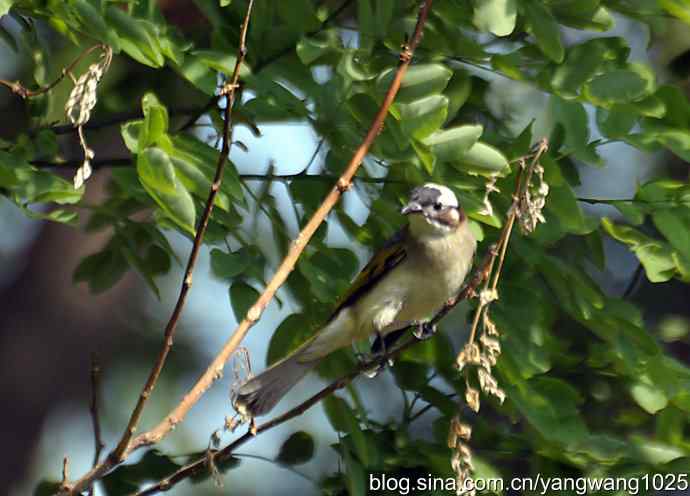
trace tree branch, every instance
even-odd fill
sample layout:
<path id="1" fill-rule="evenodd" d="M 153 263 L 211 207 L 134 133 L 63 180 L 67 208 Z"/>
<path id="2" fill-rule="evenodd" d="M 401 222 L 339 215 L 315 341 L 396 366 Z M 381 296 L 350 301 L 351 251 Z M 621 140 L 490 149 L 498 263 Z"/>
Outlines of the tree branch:
<path id="1" fill-rule="evenodd" d="M 220 93 L 226 100 L 222 140 L 222 149 L 219 155 L 214 179 L 207 199 L 205 208 L 201 216 L 189 257 L 178 299 L 165 329 L 163 345 L 133 410 L 124 433 L 114 450 L 100 463 L 75 483 L 69 494 L 75 495 L 92 485 L 93 481 L 103 475 L 113 467 L 123 461 L 131 450 L 131 440 L 135 433 L 145 405 L 156 384 L 173 344 L 174 334 L 189 291 L 192 285 L 192 275 L 198 255 L 213 207 L 215 198 L 220 188 L 232 140 L 231 112 L 234 105 L 239 78 L 240 67 L 246 55 L 246 37 L 253 4 L 253 0 L 249 0 L 245 17 L 241 30 L 238 56 L 230 82 L 225 84 Z"/>
<path id="2" fill-rule="evenodd" d="M 373 142 L 380 131 L 406 71 L 412 59 L 413 52 L 421 40 L 424 26 L 433 0 L 425 0 L 419 13 L 414 33 L 409 44 L 402 49 L 397 70 L 380 107 L 362 143 L 356 151 L 330 192 L 294 241 L 277 271 L 260 296 L 197 382 L 176 407 L 151 431 L 139 435 L 132 442 L 127 452 L 156 443 L 166 435 L 183 419 L 191 408 L 221 375 L 226 363 L 251 328 L 258 320 L 280 286 L 284 283 L 310 239 L 340 198 L 340 196 L 352 186 L 352 180 Z"/>

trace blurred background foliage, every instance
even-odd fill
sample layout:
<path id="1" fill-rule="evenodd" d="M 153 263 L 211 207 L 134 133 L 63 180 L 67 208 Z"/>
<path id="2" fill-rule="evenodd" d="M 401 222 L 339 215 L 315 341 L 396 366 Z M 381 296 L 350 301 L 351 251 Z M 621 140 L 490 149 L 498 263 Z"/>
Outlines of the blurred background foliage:
<path id="1" fill-rule="evenodd" d="M 503 353 L 495 370 L 508 398 L 503 405 L 487 399 L 479 416 L 460 405 L 465 384 L 452 362 L 467 333 L 467 303 L 447 317 L 438 336 L 405 352 L 390 371 L 373 380 L 360 379 L 319 407 L 255 440 L 222 468 L 226 490 L 215 489 L 209 475 L 176 486 L 172 494 L 288 494 L 292 493 L 365 494 L 369 474 L 453 477 L 446 440 L 450 418 L 458 411 L 474 428 L 472 440 L 477 476 L 595 476 L 690 472 L 690 378 L 688 337 L 690 309 L 690 104 L 687 99 L 690 52 L 690 6 L 675 0 L 435 0 L 422 42 L 384 127 L 350 190 L 319 230 L 265 316 L 246 341 L 256 370 L 282 357 L 318 327 L 370 253 L 400 226 L 399 206 L 411 187 L 430 180 L 448 185 L 459 195 L 484 249 L 495 240 L 510 201 L 517 159 L 540 137 L 549 137 L 551 149 L 542 161 L 550 190 L 543 223 L 530 238 L 514 236 L 493 315 L 502 333 Z M 68 0 L 0 0 L 0 76 L 35 90 L 52 82 L 78 53 L 100 41 L 116 54 L 98 89 L 96 105 L 85 128 L 96 174 L 77 190 L 70 180 L 83 159 L 75 129 L 65 124 L 64 106 L 72 86 L 68 78 L 48 93 L 24 100 L 3 88 L 0 130 L 0 387 L 4 391 L 0 492 L 49 494 L 59 478 L 62 455 L 70 455 L 70 476 L 77 477 L 90 467 L 93 443 L 87 409 L 89 352 L 97 351 L 104 374 L 101 411 L 108 448 L 117 439 L 155 356 L 214 171 L 222 119 L 216 106 L 205 107 L 235 63 L 244 0 Z M 142 424 L 152 426 L 178 401 L 261 290 L 300 227 L 316 209 L 364 135 L 392 77 L 400 48 L 413 29 L 419 2 L 403 0 L 257 1 L 250 25 L 241 101 L 236 105 L 234 143 L 177 341 Z M 122 495 L 163 476 L 204 449 L 231 409 L 227 392 L 234 379 L 229 371 L 177 430 L 154 450 L 135 455 L 98 484 L 95 494 Z M 306 398 L 322 382 L 350 370 L 356 359 L 350 351 L 338 353 L 279 406 L 278 413 Z M 500 191 L 489 197 L 494 211 L 485 211 L 485 182 L 494 174 Z M 72 70 L 78 79 L 95 57 Z"/>

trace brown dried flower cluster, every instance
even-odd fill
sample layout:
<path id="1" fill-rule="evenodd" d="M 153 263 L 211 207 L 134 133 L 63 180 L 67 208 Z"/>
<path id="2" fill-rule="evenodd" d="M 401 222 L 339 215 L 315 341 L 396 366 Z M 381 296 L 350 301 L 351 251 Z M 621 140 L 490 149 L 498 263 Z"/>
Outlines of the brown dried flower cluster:
<path id="1" fill-rule="evenodd" d="M 546 151 L 547 145 L 545 141 L 542 141 L 538 144 L 536 160 L 533 160 L 527 171 L 527 176 L 526 185 L 518 200 L 516 214 L 522 234 L 528 234 L 534 231 L 539 223 L 547 222 L 542 213 L 549 191 L 549 185 L 544 179 L 544 169 L 538 160 L 539 156 Z M 520 164 L 523 169 L 527 167 L 525 159 L 521 159 Z M 532 175 L 536 175 L 537 179 L 536 184 L 532 181 Z"/>
<path id="2" fill-rule="evenodd" d="M 493 207 L 489 199 L 491 193 L 496 192 L 497 194 L 501 190 L 496 186 L 496 182 L 498 178 L 498 174 L 492 174 L 485 185 L 485 193 L 482 202 L 482 208 L 477 212 L 481 215 L 489 216 L 489 217 L 493 215 Z"/>
<path id="3" fill-rule="evenodd" d="M 458 495 L 463 494 L 474 496 L 475 490 L 465 491 L 465 488 L 470 486 L 468 482 L 474 469 L 471 451 L 467 443 L 470 439 L 472 430 L 470 425 L 461 422 L 457 415 L 451 419 L 448 440 L 448 447 L 454 451 L 451 460 L 451 465 L 456 475 L 456 491 Z"/>
<path id="4" fill-rule="evenodd" d="M 97 102 L 97 86 L 110 65 L 112 58 L 112 49 L 108 46 L 102 45 L 102 54 L 98 62 L 91 64 L 87 70 L 76 80 L 72 74 L 67 72 L 74 84 L 73 88 L 65 105 L 65 113 L 70 122 L 77 128 L 81 146 L 84 153 L 84 161 L 76 172 L 73 180 L 75 189 L 79 189 L 92 174 L 91 161 L 94 157 L 94 151 L 88 147 L 83 132 L 83 125 L 87 123 Z"/>
<path id="5" fill-rule="evenodd" d="M 500 333 L 489 312 L 490 305 L 499 298 L 497 287 L 513 225 L 517 221 L 523 234 L 532 233 L 539 223 L 545 222 L 542 212 L 549 190 L 548 184 L 544 180 L 544 170 L 538 160 L 549 149 L 546 140 L 541 140 L 532 154 L 519 160 L 521 166 L 512 205 L 508 212 L 508 217 L 497 245 L 492 248 L 489 269 L 483 290 L 479 293 L 479 303 L 476 309 L 468 341 L 456 358 L 456 366 L 459 371 L 465 371 L 465 402 L 472 411 L 479 412 L 480 406 L 480 391 L 487 395 L 495 397 L 502 404 L 507 396 L 491 372 L 501 354 Z M 473 490 L 468 490 L 472 469 L 471 452 L 468 444 L 471 434 L 471 427 L 461 423 L 457 415 L 451 422 L 448 441 L 449 447 L 454 449 L 451 464 L 456 474 L 457 494 L 474 494 Z M 495 185 L 496 177 L 492 177 L 487 183 L 482 214 L 491 215 L 493 212 L 488 198 L 490 193 L 498 190 Z M 476 371 L 476 379 L 479 389 L 472 385 L 470 379 L 470 367 Z M 480 329 L 478 341 L 474 339 Z M 532 180 L 536 175 L 536 185 Z"/>

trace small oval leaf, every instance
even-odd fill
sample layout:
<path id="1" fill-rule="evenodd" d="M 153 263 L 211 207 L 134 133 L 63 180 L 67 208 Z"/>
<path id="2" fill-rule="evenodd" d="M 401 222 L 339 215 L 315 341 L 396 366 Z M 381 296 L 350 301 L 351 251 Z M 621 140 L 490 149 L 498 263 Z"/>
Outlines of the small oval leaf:
<path id="1" fill-rule="evenodd" d="M 311 435 L 303 431 L 299 431 L 292 434 L 283 444 L 276 459 L 277 462 L 289 465 L 297 465 L 305 463 L 313 457 L 315 449 L 315 444 Z"/>
<path id="2" fill-rule="evenodd" d="M 482 134 L 484 128 L 480 125 L 463 125 L 434 133 L 422 142 L 429 147 L 439 162 L 449 162 L 458 160 L 464 154 L 474 145 Z"/>

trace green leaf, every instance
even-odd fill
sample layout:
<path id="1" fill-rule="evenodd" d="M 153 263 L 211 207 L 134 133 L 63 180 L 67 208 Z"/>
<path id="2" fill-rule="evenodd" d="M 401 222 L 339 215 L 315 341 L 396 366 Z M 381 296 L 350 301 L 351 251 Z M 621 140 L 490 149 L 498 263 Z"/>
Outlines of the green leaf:
<path id="1" fill-rule="evenodd" d="M 223 279 L 231 279 L 245 272 L 251 261 L 251 257 L 247 249 L 241 249 L 235 252 L 227 253 L 219 249 L 215 248 L 210 251 L 212 273 L 217 277 Z"/>
<path id="2" fill-rule="evenodd" d="M 320 25 L 318 18 L 316 16 L 314 5 L 311 0 L 294 0 L 290 2 L 278 2 L 273 5 L 277 13 L 285 22 L 288 26 L 291 32 L 301 34 L 307 32 L 318 30 Z"/>
<path id="3" fill-rule="evenodd" d="M 669 315 L 664 317 L 658 325 L 660 338 L 664 342 L 669 343 L 683 340 L 690 332 L 690 321 L 683 317 L 675 315 Z"/>
<path id="4" fill-rule="evenodd" d="M 347 433 L 351 439 L 357 459 L 362 462 L 363 466 L 368 466 L 369 460 L 373 458 L 374 454 L 370 449 L 371 447 L 367 440 L 367 434 L 363 432 L 355 415 L 348 403 L 339 397 L 331 394 L 322 401 L 325 412 L 333 428 L 338 431 Z"/>
<path id="5" fill-rule="evenodd" d="M 573 446 L 588 435 L 587 429 L 578 411 L 578 405 L 582 400 L 579 394 L 571 385 L 560 379 L 540 376 L 517 385 L 511 384 L 501 384 L 505 387 L 507 395 L 515 404 L 517 408 L 534 428 L 547 440 L 566 446 Z"/>
<path id="6" fill-rule="evenodd" d="M 110 46 L 116 54 L 120 51 L 120 43 L 119 38 L 113 28 L 107 25 L 100 9 L 96 8 L 92 3 L 86 0 L 71 0 L 70 5 L 74 7 L 74 12 L 80 21 L 81 26 L 89 33 Z"/>
<path id="7" fill-rule="evenodd" d="M 0 0 L 0 17 L 1 17 L 8 13 L 13 3 L 15 3 L 15 0 Z"/>
<path id="8" fill-rule="evenodd" d="M 88 256 L 81 260 L 73 275 L 74 282 L 87 282 L 91 293 L 97 294 L 101 293 L 115 285 L 124 275 L 129 267 L 126 259 L 115 242 L 112 240 L 103 251 Z"/>
<path id="9" fill-rule="evenodd" d="M 570 27 L 581 30 L 602 31 L 607 31 L 613 28 L 615 23 L 613 18 L 607 9 L 603 6 L 599 5 L 599 0 L 565 0 L 554 4 L 552 8 L 559 22 Z"/>
<path id="10" fill-rule="evenodd" d="M 631 442 L 633 446 L 633 453 L 640 461 L 654 465 L 668 463 L 675 459 L 683 457 L 686 453 L 683 449 L 634 434 L 631 438 Z"/>
<path id="11" fill-rule="evenodd" d="M 617 103 L 624 103 L 636 101 L 651 95 L 655 90 L 655 75 L 649 67 L 641 64 L 629 64 L 627 68 L 608 71 L 596 77 L 587 83 L 584 88 L 584 95 L 596 105 L 607 107 Z"/>
<path id="12" fill-rule="evenodd" d="M 547 220 L 550 213 L 555 214 L 558 219 L 560 226 L 564 231 L 581 235 L 587 234 L 596 228 L 596 224 L 588 221 L 584 216 L 582 211 L 570 186 L 566 183 L 559 186 L 551 186 L 549 193 L 547 204 Z"/>
<path id="13" fill-rule="evenodd" d="M 62 483 L 59 481 L 42 480 L 34 489 L 33 496 L 52 496 L 58 493 Z M 0 8 L 2 5 L 2 0 L 0 0 Z M 1 11 L 0 15 L 2 15 Z"/>
<path id="14" fill-rule="evenodd" d="M 331 54 L 336 54 L 340 49 L 340 41 L 335 30 L 326 30 L 316 35 L 303 37 L 297 44 L 295 49 L 298 57 L 304 65 L 310 65 L 325 56 Z M 359 53 L 355 50 L 352 50 L 350 60 L 352 61 L 355 56 L 354 54 Z"/>
<path id="15" fill-rule="evenodd" d="M 107 495 L 112 496 L 124 494 L 128 494 L 133 491 L 137 491 L 139 486 L 145 481 L 153 479 L 159 479 L 179 469 L 180 465 L 172 460 L 171 458 L 157 450 L 148 450 L 137 462 L 120 466 L 106 475 L 102 480 L 103 486 Z M 193 459 L 197 459 L 206 453 L 192 455 Z"/>
<path id="16" fill-rule="evenodd" d="M 627 108 L 621 105 L 614 105 L 608 110 L 601 107 L 597 107 L 596 112 L 596 119 L 598 128 L 605 137 L 610 138 L 617 138 L 622 137 L 628 133 L 638 120 L 638 116 L 627 110 Z"/>
<path id="17" fill-rule="evenodd" d="M 675 208 L 673 209 L 656 209 L 652 214 L 652 220 L 657 228 L 669 241 L 673 247 L 683 254 L 690 255 L 690 209 L 686 208 Z"/>
<path id="18" fill-rule="evenodd" d="M 194 236 L 196 211 L 192 197 L 177 178 L 170 158 L 163 150 L 151 146 L 138 155 L 137 162 L 137 171 L 141 184 L 162 210 L 176 225 L 188 233 Z"/>
<path id="19" fill-rule="evenodd" d="M 427 375 L 429 368 L 428 366 L 413 362 L 405 361 L 397 361 L 392 370 L 396 382 L 401 389 L 412 391 L 419 391 L 427 385 Z"/>
<path id="20" fill-rule="evenodd" d="M 218 161 L 219 151 L 191 135 L 177 135 L 172 138 L 173 149 L 169 152 L 174 159 L 178 159 L 186 164 L 185 174 L 191 175 L 191 171 L 186 170 L 190 167 L 202 172 L 207 181 L 209 186 L 215 174 Z M 245 205 L 245 199 L 239 175 L 235 165 L 232 161 L 228 160 L 225 165 L 220 191 L 241 205 Z M 200 183 L 196 186 L 202 189 L 198 193 L 201 198 L 206 199 L 209 189 Z M 176 161 L 175 164 L 178 168 L 182 163 Z M 218 205 L 224 208 L 222 199 Z"/>
<path id="21" fill-rule="evenodd" d="M 139 138 L 141 134 L 143 125 L 143 120 L 141 119 L 126 122 L 121 125 L 121 133 L 125 146 L 131 153 L 135 154 L 140 151 L 139 142 Z M 142 146 L 140 150 L 144 150 Z"/>
<path id="22" fill-rule="evenodd" d="M 201 63 L 215 71 L 228 75 L 232 74 L 237 60 L 237 56 L 234 52 L 230 52 L 214 50 L 194 50 L 188 55 L 193 57 Z M 244 62 L 240 67 L 240 78 L 247 78 L 251 73 L 251 69 Z"/>
<path id="23" fill-rule="evenodd" d="M 27 165 L 14 168 L 14 173 L 17 180 L 16 186 L 11 190 L 18 200 L 27 203 L 45 203 L 54 202 L 60 204 L 73 204 L 78 202 L 81 198 L 84 192 L 84 187 L 77 190 L 74 189 L 73 184 L 50 172 L 36 169 Z M 10 155 L 0 151 L 0 165 Z M 10 157 L 11 161 L 5 163 L 15 162 L 15 158 Z"/>
<path id="24" fill-rule="evenodd" d="M 29 218 L 52 221 L 54 222 L 68 224 L 77 227 L 79 218 L 77 212 L 60 209 L 52 210 L 48 212 L 44 212 L 32 210 L 20 204 L 20 207 Z"/>
<path id="25" fill-rule="evenodd" d="M 602 226 L 609 235 L 618 240 L 630 246 L 630 248 L 636 255 L 645 269 L 648 279 L 652 282 L 664 282 L 669 280 L 673 276 L 676 269 L 676 263 L 673 257 L 673 250 L 667 244 L 648 237 L 639 231 L 631 227 L 618 225 L 612 222 L 604 216 L 601 220 Z"/>
<path id="26" fill-rule="evenodd" d="M 517 9 L 516 0 L 473 0 L 474 9 L 473 20 L 474 25 L 481 31 L 486 32 L 490 32 L 498 36 L 506 36 L 512 33 L 515 28 L 517 16 Z"/>
<path id="27" fill-rule="evenodd" d="M 142 100 L 142 106 L 144 117 L 142 125 L 139 132 L 138 147 L 140 151 L 152 144 L 157 144 L 162 145 L 163 137 L 166 135 L 169 123 L 169 119 L 167 109 L 162 105 L 154 94 L 149 92 L 145 94 Z"/>
<path id="28" fill-rule="evenodd" d="M 457 70 L 454 73 L 445 89 L 443 94 L 449 98 L 447 122 L 450 122 L 467 101 L 471 94 L 472 88 L 471 78 L 469 76 L 465 71 Z"/>
<path id="29" fill-rule="evenodd" d="M 306 315 L 302 313 L 295 313 L 287 316 L 281 323 L 273 334 L 270 341 L 267 353 L 266 362 L 268 367 L 291 353 L 295 350 L 314 334 L 314 325 L 312 320 Z"/>
<path id="30" fill-rule="evenodd" d="M 114 6 L 109 6 L 106 11 L 106 20 L 109 26 L 113 27 L 120 39 L 120 45 L 125 52 L 140 63 L 156 68 L 163 66 L 165 62 L 158 39 L 157 33 L 152 29 L 152 25 L 146 21 L 132 17 L 118 7 Z"/>
<path id="31" fill-rule="evenodd" d="M 509 172 L 509 164 L 507 159 L 499 150 L 488 144 L 478 141 L 473 145 L 455 161 L 450 163 L 459 170 L 473 174 L 477 174 L 485 176 L 490 176 L 496 174 L 502 175 Z"/>
<path id="32" fill-rule="evenodd" d="M 629 386 L 629 390 L 631 395 L 640 407 L 652 415 L 665 408 L 668 404 L 668 399 L 662 390 L 647 382 L 637 381 Z"/>
<path id="33" fill-rule="evenodd" d="M 615 239 L 621 242 L 635 247 L 652 241 L 651 239 L 637 230 L 631 227 L 614 224 L 611 220 L 604 216 L 601 221 L 602 226 L 609 235 Z"/>
<path id="34" fill-rule="evenodd" d="M 588 147 L 590 133 L 587 114 L 582 104 L 578 102 L 566 100 L 554 95 L 551 99 L 551 106 L 554 120 L 558 123 L 563 126 L 565 133 L 565 145 L 566 151 L 572 152 L 575 157 L 584 161 L 597 164 L 601 162 L 600 158 L 592 149 Z"/>
<path id="35" fill-rule="evenodd" d="M 440 162 L 451 162 L 456 161 L 462 157 L 477 141 L 482 134 L 484 128 L 480 125 L 465 125 L 439 131 L 433 134 L 424 140 L 424 144 L 429 147 L 436 158 Z"/>
<path id="36" fill-rule="evenodd" d="M 350 496 L 365 496 L 367 493 L 367 487 L 366 474 L 361 464 L 357 460 L 353 458 L 349 451 L 350 450 L 344 450 L 344 458 L 346 467 L 347 483 L 347 494 Z"/>
<path id="37" fill-rule="evenodd" d="M 331 425 L 336 431 L 345 432 L 347 433 L 350 426 L 356 420 L 348 404 L 341 398 L 335 395 L 329 395 L 322 402 L 323 407 L 327 417 Z"/>
<path id="38" fill-rule="evenodd" d="M 369 63 L 372 59 L 359 49 L 345 49 L 336 68 L 337 73 L 343 76 L 345 80 L 360 81 L 368 81 L 377 77 L 378 73 Z"/>
<path id="39" fill-rule="evenodd" d="M 322 303 L 333 303 L 341 294 L 345 293 L 358 266 L 357 257 L 348 249 L 331 248 L 320 250 L 309 258 L 303 257 L 298 263 L 298 270 L 310 283 L 312 292 Z"/>
<path id="40" fill-rule="evenodd" d="M 277 456 L 276 461 L 283 464 L 292 465 L 299 465 L 307 462 L 313 457 L 315 449 L 315 444 L 311 435 L 303 431 L 299 431 L 294 433 L 283 443 Z"/>
<path id="41" fill-rule="evenodd" d="M 176 190 L 176 180 L 175 171 L 169 157 L 162 149 L 155 147 L 151 147 L 144 151 L 137 162 L 137 171 L 142 184 L 151 188 L 160 193 L 174 195 Z"/>
<path id="42" fill-rule="evenodd" d="M 602 67 L 613 62 L 626 60 L 630 51 L 625 40 L 621 38 L 597 38 L 572 47 L 568 49 L 564 63 L 556 67 L 551 78 L 551 84 L 558 95 L 571 98 L 578 95 L 582 86 L 599 72 Z"/>
<path id="43" fill-rule="evenodd" d="M 357 17 L 359 29 L 359 44 L 362 49 L 369 52 L 373 47 L 375 42 L 377 29 L 373 12 L 372 5 L 370 0 L 357 0 Z"/>
<path id="44" fill-rule="evenodd" d="M 448 108 L 448 98 L 442 95 L 432 95 L 407 104 L 398 104 L 403 132 L 416 139 L 421 140 L 438 130 L 445 121 L 447 116 Z"/>
<path id="45" fill-rule="evenodd" d="M 230 302 L 237 322 L 243 320 L 249 310 L 258 299 L 261 294 L 257 290 L 243 281 L 234 281 L 229 290 Z"/>
<path id="46" fill-rule="evenodd" d="M 411 144 L 415 152 L 417 158 L 421 163 L 428 174 L 432 175 L 435 167 L 436 159 L 429 146 L 421 142 L 416 140 L 412 140 Z"/>
<path id="47" fill-rule="evenodd" d="M 628 223 L 637 226 L 641 225 L 644 221 L 645 215 L 645 211 L 638 202 L 628 201 L 620 200 L 622 201 L 617 201 L 611 202 L 611 205 L 618 209 Z"/>
<path id="48" fill-rule="evenodd" d="M 558 63 L 562 62 L 564 57 L 564 50 L 560 34 L 560 29 L 549 8 L 540 0 L 523 0 L 521 4 L 524 11 L 525 16 L 536 39 L 537 44 L 541 51 L 552 60 Z"/>
<path id="49" fill-rule="evenodd" d="M 400 88 L 396 96 L 396 102 L 408 103 L 432 95 L 441 93 L 446 87 L 453 73 L 449 68 L 441 64 L 436 63 L 434 64 L 419 64 L 410 66 L 406 72 L 401 82 Z M 376 82 L 377 91 L 381 94 L 385 93 L 388 89 L 393 79 L 396 69 L 390 68 L 381 73 Z"/>

